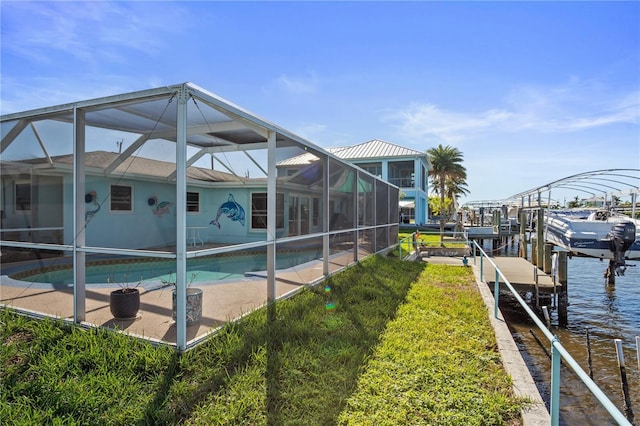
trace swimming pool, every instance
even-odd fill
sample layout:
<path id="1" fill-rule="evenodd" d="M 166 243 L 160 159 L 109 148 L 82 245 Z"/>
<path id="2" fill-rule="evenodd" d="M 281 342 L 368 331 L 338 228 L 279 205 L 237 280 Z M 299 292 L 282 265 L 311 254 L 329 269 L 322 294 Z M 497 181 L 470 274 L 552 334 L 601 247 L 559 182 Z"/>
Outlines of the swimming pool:
<path id="1" fill-rule="evenodd" d="M 112 258 L 88 262 L 86 268 L 86 283 L 115 285 L 129 283 L 139 283 L 143 285 L 147 283 L 175 283 L 175 260 Z M 244 252 L 187 259 L 187 283 L 202 283 L 244 278 L 252 272 L 266 271 L 267 267 L 266 252 Z M 70 264 L 33 269 L 10 275 L 11 278 L 32 283 L 48 283 L 56 285 L 71 286 L 73 282 L 73 270 Z M 276 270 L 291 268 L 320 258 L 322 254 L 318 251 L 279 252 L 276 257 Z"/>

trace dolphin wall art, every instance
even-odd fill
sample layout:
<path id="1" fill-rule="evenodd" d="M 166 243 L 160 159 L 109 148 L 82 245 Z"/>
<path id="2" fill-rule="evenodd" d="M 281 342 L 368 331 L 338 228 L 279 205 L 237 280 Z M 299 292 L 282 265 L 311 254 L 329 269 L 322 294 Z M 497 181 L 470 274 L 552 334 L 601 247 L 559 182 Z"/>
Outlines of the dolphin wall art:
<path id="1" fill-rule="evenodd" d="M 219 230 L 221 226 L 219 220 L 220 216 L 224 214 L 231 220 L 240 222 L 243 227 L 245 223 L 245 212 L 242 206 L 239 205 L 235 200 L 232 194 L 229 194 L 228 200 L 222 204 L 219 208 L 217 212 L 216 218 L 209 223 L 212 225 L 216 225 Z"/>

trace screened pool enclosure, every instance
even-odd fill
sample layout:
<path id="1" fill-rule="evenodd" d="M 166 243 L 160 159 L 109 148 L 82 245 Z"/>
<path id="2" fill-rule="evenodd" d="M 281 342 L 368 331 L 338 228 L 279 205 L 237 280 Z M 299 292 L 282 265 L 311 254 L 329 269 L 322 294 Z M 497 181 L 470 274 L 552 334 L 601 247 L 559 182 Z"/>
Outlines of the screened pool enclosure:
<path id="1" fill-rule="evenodd" d="M 186 83 L 1 116 L 1 186 L 2 304 L 36 315 L 60 317 L 76 323 L 114 327 L 186 350 L 226 321 L 293 292 L 353 263 L 397 244 L 399 189 L 343 161 L 310 142 L 192 84 Z M 109 311 L 109 292 L 120 286 L 140 288 L 140 314 L 128 320 L 114 320 Z M 192 287 L 202 289 L 202 318 L 189 325 L 187 295 Z M 297 168 L 279 167 L 280 163 L 307 152 L 317 159 Z"/>

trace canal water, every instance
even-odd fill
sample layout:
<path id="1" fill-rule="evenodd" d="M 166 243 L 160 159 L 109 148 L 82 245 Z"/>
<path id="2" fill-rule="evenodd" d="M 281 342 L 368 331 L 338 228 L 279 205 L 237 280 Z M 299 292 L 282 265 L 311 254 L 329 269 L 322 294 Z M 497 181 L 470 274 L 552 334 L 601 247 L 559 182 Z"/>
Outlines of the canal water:
<path id="1" fill-rule="evenodd" d="M 640 333 L 640 261 L 629 261 L 625 275 L 616 277 L 616 285 L 606 285 L 603 274 L 609 262 L 583 257 L 568 258 L 568 328 L 557 327 L 557 310 L 552 306 L 552 332 L 588 375 L 589 369 L 587 342 L 587 331 L 590 341 L 593 380 L 616 406 L 625 414 L 621 375 L 617 360 L 614 339 L 622 339 L 632 411 L 635 417 L 634 424 L 640 425 L 640 371 L 635 339 Z M 528 366 L 542 396 L 549 409 L 550 391 L 550 359 L 544 349 L 550 352 L 551 348 L 546 338 L 515 301 L 502 297 L 501 309 L 510 326 L 514 338 Z M 602 425 L 617 424 L 568 365 L 562 364 L 561 371 L 560 425 Z M 510 247 L 505 255 L 517 255 L 516 249 Z"/>

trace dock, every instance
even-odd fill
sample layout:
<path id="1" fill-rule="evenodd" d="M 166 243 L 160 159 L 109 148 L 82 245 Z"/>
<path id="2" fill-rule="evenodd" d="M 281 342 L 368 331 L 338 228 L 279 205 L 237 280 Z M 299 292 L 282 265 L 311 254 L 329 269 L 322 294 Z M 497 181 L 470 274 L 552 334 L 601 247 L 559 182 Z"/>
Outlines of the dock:
<path id="1" fill-rule="evenodd" d="M 543 272 L 527 260 L 523 258 L 515 257 L 492 257 L 491 259 L 498 267 L 513 286 L 519 293 L 528 291 L 535 292 L 537 287 L 539 293 L 560 293 L 562 288 L 561 284 L 555 283 L 552 276 Z M 483 264 L 483 277 L 484 281 L 493 285 L 495 282 L 495 269 L 489 261 L 485 260 Z"/>

